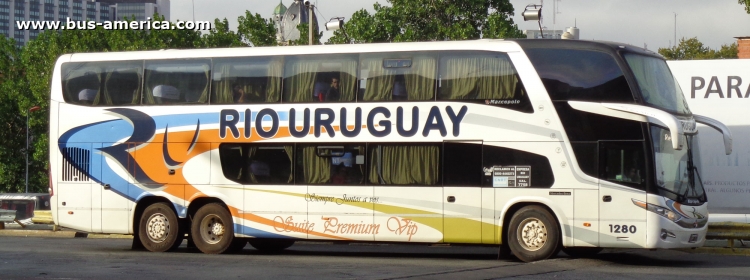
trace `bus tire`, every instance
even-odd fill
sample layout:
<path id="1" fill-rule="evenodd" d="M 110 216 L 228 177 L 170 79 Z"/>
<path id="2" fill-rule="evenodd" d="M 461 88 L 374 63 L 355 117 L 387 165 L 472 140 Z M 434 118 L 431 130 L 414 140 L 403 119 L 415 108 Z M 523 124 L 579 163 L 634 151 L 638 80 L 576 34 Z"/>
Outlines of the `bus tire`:
<path id="1" fill-rule="evenodd" d="M 184 236 L 180 230 L 179 221 L 175 213 L 168 203 L 160 202 L 149 205 L 144 211 L 140 218 L 138 236 L 144 248 L 153 252 L 161 252 L 174 250 L 182 243 Z"/>
<path id="2" fill-rule="evenodd" d="M 294 245 L 295 240 L 285 239 L 250 239 L 248 242 L 251 246 L 258 250 L 262 252 L 273 253 L 277 252 L 282 251 Z"/>
<path id="3" fill-rule="evenodd" d="M 208 254 L 219 254 L 230 251 L 232 244 L 236 246 L 234 234 L 234 226 L 232 217 L 228 210 L 222 205 L 218 203 L 210 203 L 201 207 L 194 216 L 191 227 L 191 236 L 196 247 L 202 252 Z"/>
<path id="4" fill-rule="evenodd" d="M 542 260 L 552 257 L 558 253 L 560 249 L 560 231 L 557 221 L 553 215 L 543 207 L 535 205 L 520 208 L 511 218 L 508 231 L 508 245 L 515 256 L 519 259 L 525 262 L 530 262 Z"/>
<path id="5" fill-rule="evenodd" d="M 590 258 L 594 256 L 603 250 L 603 248 L 597 247 L 568 247 L 562 249 L 562 252 L 573 258 Z"/>

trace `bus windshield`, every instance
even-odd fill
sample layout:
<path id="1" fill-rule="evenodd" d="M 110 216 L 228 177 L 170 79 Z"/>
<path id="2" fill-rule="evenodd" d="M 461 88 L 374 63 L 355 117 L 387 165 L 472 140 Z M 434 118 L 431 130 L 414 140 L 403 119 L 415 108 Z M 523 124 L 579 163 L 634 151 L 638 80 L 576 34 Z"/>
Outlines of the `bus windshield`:
<path id="1" fill-rule="evenodd" d="M 649 105 L 674 113 L 685 115 L 691 114 L 686 101 L 680 88 L 664 60 L 655 57 L 633 54 L 625 54 L 625 59 L 632 70 L 637 82 L 644 100 Z"/>
<path id="2" fill-rule="evenodd" d="M 684 203 L 685 200 L 694 199 L 701 202 L 705 201 L 704 190 L 700 180 L 696 180 L 693 166 L 692 149 L 692 136 L 681 136 L 686 138 L 687 148 L 680 150 L 673 150 L 671 142 L 671 138 L 669 130 L 656 126 L 652 126 L 651 131 L 654 148 L 654 156 L 656 179 L 657 186 L 675 195 L 678 202 Z"/>

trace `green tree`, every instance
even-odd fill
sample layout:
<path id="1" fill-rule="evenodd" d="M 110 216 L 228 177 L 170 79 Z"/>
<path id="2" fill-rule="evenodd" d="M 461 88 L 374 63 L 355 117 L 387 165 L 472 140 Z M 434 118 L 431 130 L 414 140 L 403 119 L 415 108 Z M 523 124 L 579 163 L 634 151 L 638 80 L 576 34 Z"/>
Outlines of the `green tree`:
<path id="1" fill-rule="evenodd" d="M 238 19 L 238 34 L 243 42 L 257 47 L 264 46 L 273 46 L 277 45 L 276 36 L 276 29 L 272 20 L 262 18 L 257 12 L 253 15 L 250 11 L 246 11 L 245 16 L 240 16 Z"/>
<path id="2" fill-rule="evenodd" d="M 356 43 L 365 42 L 403 42 L 426 41 L 462 40 L 485 38 L 494 38 L 523 37 L 512 19 L 513 7 L 508 0 L 481 0 L 467 1 L 445 0 L 387 0 L 392 6 L 385 6 L 375 3 L 375 15 L 370 15 L 366 10 L 361 10 L 352 15 L 351 19 L 344 26 L 348 40 L 343 32 L 336 31 L 328 42 L 333 43 L 352 42 Z"/>
<path id="3" fill-rule="evenodd" d="M 15 40 L 0 36 L 0 74 L 2 74 L 2 83 L 0 83 L 0 124 L 2 128 L 0 132 L 0 192 L 23 192 L 24 186 L 25 128 L 24 110 L 19 109 L 18 94 L 17 90 L 23 86 L 25 82 L 23 70 L 19 65 L 21 49 L 17 48 Z"/>
<path id="4" fill-rule="evenodd" d="M 225 47 L 234 47 L 247 46 L 246 44 L 242 43 L 241 36 L 233 31 L 230 30 L 228 22 L 226 18 L 222 19 L 224 20 L 215 19 L 213 28 L 208 33 L 203 35 L 202 42 L 204 47 L 212 48 Z"/>
<path id="5" fill-rule="evenodd" d="M 745 9 L 748 14 L 750 14 L 750 0 L 738 0 L 739 5 L 740 4 L 744 4 L 745 5 Z"/>
<path id="6" fill-rule="evenodd" d="M 298 32 L 299 30 L 300 37 L 296 40 L 290 42 L 290 45 L 309 45 L 309 25 L 306 23 L 301 23 L 297 26 Z M 315 45 L 319 45 L 321 44 L 320 40 L 322 36 L 322 32 L 318 32 L 317 34 L 314 34 L 313 43 Z M 313 30 L 315 30 L 315 27 L 313 27 Z"/>
<path id="7" fill-rule="evenodd" d="M 717 51 L 706 46 L 695 37 L 688 39 L 682 38 L 677 46 L 670 48 L 659 48 L 658 52 L 667 59 L 674 60 L 712 59 L 729 59 L 738 57 L 738 51 L 737 44 L 733 43 L 728 45 L 724 45 Z"/>

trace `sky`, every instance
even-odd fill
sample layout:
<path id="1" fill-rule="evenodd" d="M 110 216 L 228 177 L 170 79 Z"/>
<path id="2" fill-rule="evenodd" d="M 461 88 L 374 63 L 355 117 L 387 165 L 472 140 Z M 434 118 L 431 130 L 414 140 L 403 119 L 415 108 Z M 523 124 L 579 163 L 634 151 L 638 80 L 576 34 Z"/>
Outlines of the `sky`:
<path id="1" fill-rule="evenodd" d="M 510 0 L 515 10 L 514 21 L 521 30 L 540 28 L 535 21 L 524 22 L 521 15 L 526 5 L 543 3 L 543 26 L 548 29 L 563 30 L 574 25 L 579 28 L 580 39 L 621 42 L 654 50 L 673 46 L 675 39 L 696 37 L 708 47 L 717 49 L 726 44 L 736 43 L 735 37 L 750 36 L 750 15 L 745 12 L 744 7 L 735 0 L 603 0 L 596 1 L 586 0 Z M 210 20 L 227 18 L 233 31 L 237 29 L 237 18 L 249 11 L 254 14 L 258 13 L 265 18 L 270 18 L 275 7 L 279 4 L 279 0 L 171 0 L 171 20 L 192 20 L 194 15 L 194 20 Z M 312 0 L 317 6 L 321 21 L 336 17 L 345 17 L 345 21 L 355 12 L 364 8 L 374 14 L 373 4 L 377 2 L 388 6 L 387 0 Z M 332 32 L 323 31 L 323 42 L 331 36 Z M 294 0 L 281 0 L 288 8 Z"/>

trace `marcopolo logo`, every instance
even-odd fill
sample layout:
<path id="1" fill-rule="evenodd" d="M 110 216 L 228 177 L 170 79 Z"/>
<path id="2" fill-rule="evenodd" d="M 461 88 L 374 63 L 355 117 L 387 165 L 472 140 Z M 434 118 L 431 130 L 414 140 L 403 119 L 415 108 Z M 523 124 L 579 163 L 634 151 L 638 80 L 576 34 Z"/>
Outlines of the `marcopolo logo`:
<path id="1" fill-rule="evenodd" d="M 384 107 L 376 107 L 365 113 L 360 107 L 352 108 L 342 108 L 337 112 L 330 108 L 319 108 L 312 110 L 308 108 L 301 110 L 291 109 L 287 112 L 280 112 L 267 108 L 254 113 L 249 109 L 245 110 L 243 117 L 238 110 L 226 109 L 220 111 L 219 130 L 219 137 L 223 139 L 230 135 L 235 139 L 242 137 L 246 139 L 250 138 L 254 127 L 258 136 L 268 139 L 275 136 L 284 121 L 292 137 L 300 138 L 308 136 L 312 124 L 312 131 L 316 138 L 325 133 L 332 137 L 337 136 L 334 126 L 338 125 L 338 132 L 345 137 L 356 137 L 366 126 L 366 130 L 371 135 L 377 137 L 385 137 L 392 133 L 394 120 L 397 133 L 404 137 L 411 137 L 420 132 L 425 138 L 433 131 L 444 137 L 451 130 L 453 136 L 458 136 L 460 132 L 460 125 L 468 110 L 467 106 L 462 106 L 456 110 L 451 106 L 443 107 L 433 106 L 427 110 L 427 114 L 420 119 L 420 107 L 414 106 L 409 110 L 399 106 L 393 119 L 391 109 Z M 409 124 L 404 114 L 411 114 Z M 243 135 L 240 134 L 239 128 L 243 128 Z M 265 118 L 266 124 L 262 124 Z M 363 122 L 367 125 L 362 127 Z"/>
<path id="2" fill-rule="evenodd" d="M 703 98 L 732 98 L 734 94 L 738 98 L 750 98 L 750 81 L 746 81 L 743 85 L 743 79 L 739 76 L 729 76 L 720 78 L 719 76 L 704 77 L 696 76 L 691 76 L 691 99 L 696 99 L 696 92 L 703 92 Z"/>

